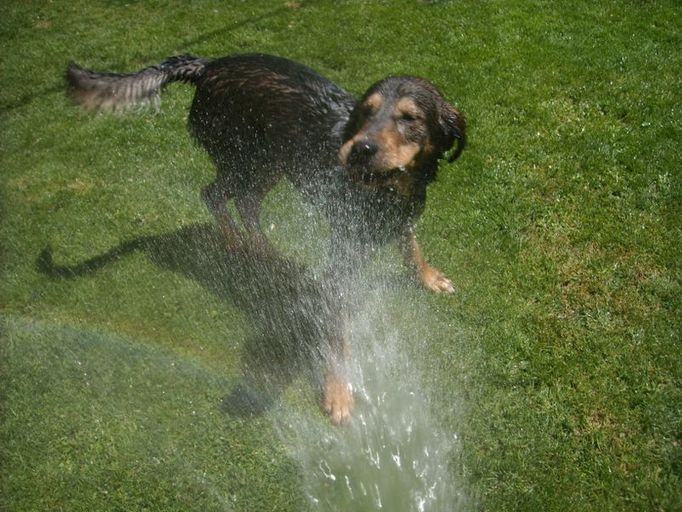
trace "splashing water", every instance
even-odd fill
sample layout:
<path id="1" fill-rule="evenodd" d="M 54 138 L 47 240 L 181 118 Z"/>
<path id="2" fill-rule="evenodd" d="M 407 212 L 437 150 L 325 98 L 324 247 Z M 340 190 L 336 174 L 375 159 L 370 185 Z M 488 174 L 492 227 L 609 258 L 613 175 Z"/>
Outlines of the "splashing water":
<path id="1" fill-rule="evenodd" d="M 426 349 L 440 325 L 423 300 L 413 300 L 421 294 L 405 293 L 391 294 L 383 282 L 363 273 L 361 283 L 352 287 L 349 329 L 352 352 L 347 363 L 347 376 L 353 385 L 356 404 L 351 424 L 335 428 L 319 412 L 319 405 L 278 400 L 281 379 L 285 388 L 292 380 L 285 370 L 289 367 L 305 381 L 315 381 L 317 375 L 305 376 L 310 367 L 301 360 L 316 359 L 318 347 L 301 348 L 301 341 L 311 338 L 320 341 L 328 330 L 323 327 L 336 312 L 325 311 L 328 280 L 315 278 L 318 272 L 277 253 L 225 252 L 218 232 L 210 226 L 190 226 L 168 235 L 138 238 L 75 266 L 56 267 L 48 253 L 41 256 L 41 269 L 53 276 L 74 276 L 92 272 L 134 250 L 143 251 L 156 265 L 179 272 L 201 284 L 220 298 L 231 301 L 250 319 L 255 331 L 243 348 L 244 382 L 225 399 L 224 412 L 237 415 L 240 408 L 259 414 L 267 411 L 292 458 L 300 465 L 304 488 L 312 510 L 329 511 L 453 512 L 471 507 L 462 484 L 455 479 L 449 464 L 458 458 L 459 442 L 457 435 L 442 429 L 432 414 L 431 404 L 412 354 Z M 298 252 L 314 254 L 324 251 L 315 243 L 320 238 L 306 232 L 296 238 L 285 226 L 280 238 L 293 238 Z M 206 474 L 187 470 L 229 510 L 230 504 Z M 306 352 L 299 357 L 291 357 L 296 350 Z M 382 274 L 388 269 L 382 261 Z M 309 226 L 312 222 L 297 222 Z"/>
<path id="2" fill-rule="evenodd" d="M 351 326 L 353 353 L 350 358 L 348 372 L 353 386 L 356 403 L 352 424 L 341 427 L 333 427 L 306 411 L 295 411 L 284 405 L 275 414 L 275 422 L 283 440 L 292 455 L 302 466 L 305 489 L 313 510 L 336 511 L 363 511 L 378 510 L 428 512 L 462 510 L 466 501 L 462 486 L 455 482 L 448 469 L 448 462 L 459 447 L 456 434 L 441 432 L 430 412 L 429 400 L 421 388 L 418 375 L 403 346 L 405 342 L 426 343 L 414 337 L 424 335 L 418 328 L 405 330 L 388 319 L 381 293 L 375 293 L 363 310 L 352 317 Z"/>

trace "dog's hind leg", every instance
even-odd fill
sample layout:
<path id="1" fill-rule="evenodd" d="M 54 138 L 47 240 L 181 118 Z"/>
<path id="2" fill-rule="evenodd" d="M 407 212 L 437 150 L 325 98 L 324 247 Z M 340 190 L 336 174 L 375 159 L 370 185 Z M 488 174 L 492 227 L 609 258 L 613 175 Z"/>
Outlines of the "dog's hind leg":
<path id="1" fill-rule="evenodd" d="M 260 214 L 262 203 L 270 188 L 269 183 L 235 198 L 235 205 L 238 211 L 245 229 L 252 242 L 256 244 L 259 249 L 269 250 L 271 247 L 269 241 L 262 229 L 260 222 Z"/>
<path id="2" fill-rule="evenodd" d="M 211 212 L 214 216 L 229 248 L 235 248 L 241 245 L 242 241 L 242 237 L 238 228 L 227 208 L 226 202 L 230 199 L 230 195 L 222 182 L 216 180 L 202 190 L 202 197 Z"/>

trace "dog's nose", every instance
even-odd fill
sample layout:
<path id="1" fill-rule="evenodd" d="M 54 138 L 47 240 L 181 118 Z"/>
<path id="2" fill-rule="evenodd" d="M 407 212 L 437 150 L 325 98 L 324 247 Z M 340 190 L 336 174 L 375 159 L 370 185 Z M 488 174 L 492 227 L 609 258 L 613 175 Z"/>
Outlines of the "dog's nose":
<path id="1" fill-rule="evenodd" d="M 367 164 L 374 156 L 378 151 L 378 145 L 370 140 L 361 140 L 354 144 L 351 150 L 348 160 L 351 165 L 360 165 Z"/>

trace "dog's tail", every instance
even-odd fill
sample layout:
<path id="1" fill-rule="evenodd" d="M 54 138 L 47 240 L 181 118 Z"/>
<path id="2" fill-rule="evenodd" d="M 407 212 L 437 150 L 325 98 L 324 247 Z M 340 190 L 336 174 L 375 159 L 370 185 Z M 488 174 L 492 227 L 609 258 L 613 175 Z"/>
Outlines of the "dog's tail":
<path id="1" fill-rule="evenodd" d="M 211 60 L 186 55 L 169 58 L 159 64 L 145 68 L 135 73 L 124 74 L 120 73 L 100 73 L 87 70 L 73 63 L 69 64 L 66 72 L 69 94 L 76 103 L 88 109 L 104 109 L 117 111 L 139 106 L 146 106 L 151 104 L 158 108 L 160 101 L 160 93 L 166 84 L 177 81 L 193 83 L 201 76 L 206 65 Z"/>

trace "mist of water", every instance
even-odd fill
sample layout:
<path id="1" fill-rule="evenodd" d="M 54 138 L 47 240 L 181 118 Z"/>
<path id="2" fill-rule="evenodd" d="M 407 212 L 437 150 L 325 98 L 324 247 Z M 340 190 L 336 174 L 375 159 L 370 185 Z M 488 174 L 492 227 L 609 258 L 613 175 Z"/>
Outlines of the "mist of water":
<path id="1" fill-rule="evenodd" d="M 431 411 L 430 400 L 421 383 L 419 372 L 410 358 L 405 344 L 428 344 L 428 331 L 414 323 L 410 326 L 397 322 L 387 310 L 385 295 L 379 289 L 366 298 L 353 315 L 350 324 L 352 352 L 348 362 L 348 377 L 353 386 L 356 405 L 351 424 L 339 427 L 331 426 L 306 410 L 299 410 L 282 404 L 275 414 L 275 423 L 292 457 L 300 463 L 306 492 L 313 510 L 336 511 L 360 511 L 381 510 L 419 512 L 454 511 L 463 509 L 467 502 L 463 486 L 456 481 L 449 467 L 459 448 L 458 434 L 441 430 Z M 429 315 L 425 308 L 421 308 L 423 325 L 427 324 L 423 315 Z"/>

